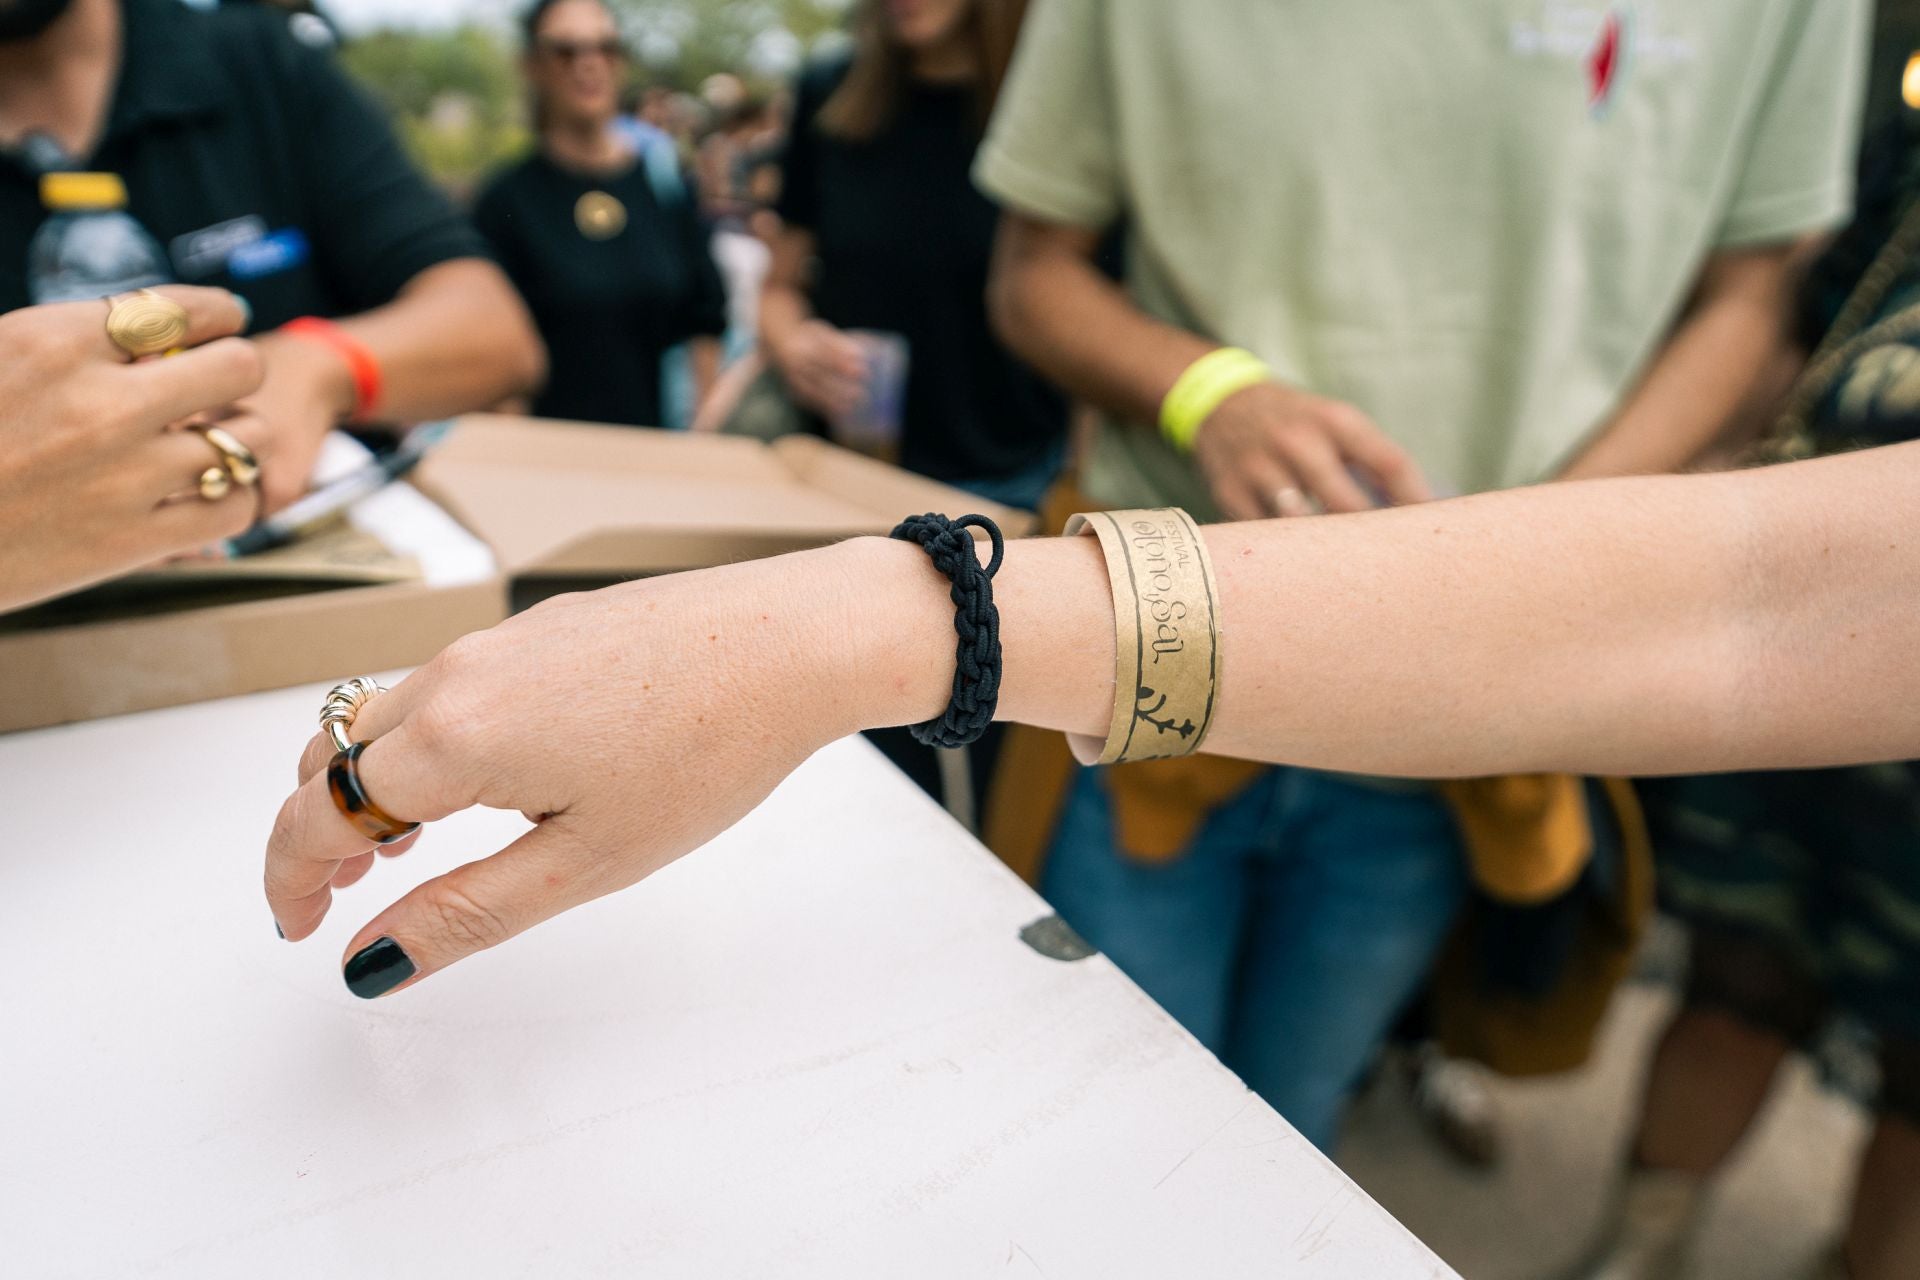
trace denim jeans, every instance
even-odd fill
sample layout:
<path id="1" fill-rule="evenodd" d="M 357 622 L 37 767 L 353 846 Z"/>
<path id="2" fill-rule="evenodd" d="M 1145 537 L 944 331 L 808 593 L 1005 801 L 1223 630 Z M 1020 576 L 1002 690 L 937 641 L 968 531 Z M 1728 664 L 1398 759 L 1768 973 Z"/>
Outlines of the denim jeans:
<path id="1" fill-rule="evenodd" d="M 957 487 L 994 502 L 1027 511 L 1037 510 L 1042 500 L 1059 475 L 1065 463 L 1065 445 L 1062 441 L 1040 459 L 1018 472 L 992 479 L 954 481 Z"/>
<path id="2" fill-rule="evenodd" d="M 1442 801 L 1428 789 L 1390 790 L 1300 768 L 1271 770 L 1209 816 L 1183 856 L 1166 864 L 1144 864 L 1117 854 L 1101 769 L 1080 771 L 1043 873 L 1041 891 L 1081 936 L 1102 951 L 1315 1145 L 1330 1150 L 1348 1099 L 1407 1000 L 1418 990 L 1469 893 L 1468 867 L 1454 822 Z"/>

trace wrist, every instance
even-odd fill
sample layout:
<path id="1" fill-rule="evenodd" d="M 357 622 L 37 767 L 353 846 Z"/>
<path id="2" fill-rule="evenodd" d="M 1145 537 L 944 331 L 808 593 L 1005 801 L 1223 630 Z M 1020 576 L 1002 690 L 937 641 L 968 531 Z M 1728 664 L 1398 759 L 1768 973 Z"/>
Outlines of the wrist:
<path id="1" fill-rule="evenodd" d="M 918 545 L 880 537 L 861 537 L 819 552 L 837 589 L 822 593 L 822 635 L 839 637 L 826 656 L 823 675 L 838 691 L 834 698 L 845 710 L 844 733 L 916 723 L 938 716 L 951 696 L 955 655 L 954 609 L 947 582 Z"/>
<path id="2" fill-rule="evenodd" d="M 379 361 L 364 344 L 332 321 L 310 316 L 291 320 L 276 333 L 277 340 L 288 350 L 298 352 L 304 367 L 311 373 L 314 387 L 337 420 L 362 420 L 375 413 L 383 396 L 383 381 Z"/>
<path id="3" fill-rule="evenodd" d="M 345 421 L 353 408 L 355 393 L 353 381 L 343 362 L 323 346 L 291 336 L 269 333 L 256 341 L 264 357 L 268 380 L 298 388 L 303 399 L 323 407 L 330 423 Z"/>
<path id="4" fill-rule="evenodd" d="M 828 686 L 821 704 L 844 707 L 843 732 L 918 723 L 941 714 L 953 692 L 956 640 L 950 584 L 918 546 L 882 538 L 861 538 L 820 552 L 835 590 L 821 593 L 820 633 L 840 641 L 826 644 L 818 675 Z M 1090 538 L 1048 538 L 1011 541 L 994 585 L 1003 655 L 998 719 L 1098 736 L 1105 732 L 1112 705 L 1114 661 L 1113 603 L 1100 547 Z"/>
<path id="5" fill-rule="evenodd" d="M 1158 420 L 1163 437 L 1178 451 L 1191 454 L 1202 427 L 1224 403 L 1247 389 L 1275 381 L 1272 369 L 1257 357 L 1242 349 L 1222 347 L 1206 354 L 1187 367 L 1163 399 Z"/>

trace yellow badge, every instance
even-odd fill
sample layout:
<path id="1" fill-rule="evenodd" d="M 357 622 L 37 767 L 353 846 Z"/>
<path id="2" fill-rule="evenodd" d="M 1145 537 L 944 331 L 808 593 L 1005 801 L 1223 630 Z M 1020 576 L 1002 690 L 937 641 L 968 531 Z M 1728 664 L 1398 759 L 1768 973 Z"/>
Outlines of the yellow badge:
<path id="1" fill-rule="evenodd" d="M 627 225 L 627 211 L 619 200 L 606 192 L 595 190 L 582 195 L 576 203 L 574 212 L 577 228 L 589 240 L 607 240 L 618 236 Z"/>

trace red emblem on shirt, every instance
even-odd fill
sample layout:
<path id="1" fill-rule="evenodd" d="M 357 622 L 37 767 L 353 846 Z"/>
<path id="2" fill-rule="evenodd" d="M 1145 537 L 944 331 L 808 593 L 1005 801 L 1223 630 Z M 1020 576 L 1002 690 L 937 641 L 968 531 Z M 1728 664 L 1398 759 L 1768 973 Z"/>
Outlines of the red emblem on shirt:
<path id="1" fill-rule="evenodd" d="M 1610 11 L 1603 22 L 1596 45 L 1588 56 L 1586 64 L 1589 81 L 1589 105 L 1596 111 L 1606 106 L 1614 88 L 1622 61 L 1624 33 L 1624 23 L 1619 11 Z"/>

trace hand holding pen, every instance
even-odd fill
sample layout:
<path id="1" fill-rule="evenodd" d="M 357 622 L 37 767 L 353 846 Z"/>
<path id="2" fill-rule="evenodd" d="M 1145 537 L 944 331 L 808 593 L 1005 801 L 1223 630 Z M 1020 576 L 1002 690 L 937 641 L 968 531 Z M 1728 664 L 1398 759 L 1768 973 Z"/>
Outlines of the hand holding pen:
<path id="1" fill-rule="evenodd" d="M 364 466 L 309 493 L 221 545 L 229 559 L 246 556 L 288 545 L 304 532 L 333 519 L 364 498 L 410 473 L 433 447 L 443 441 L 452 430 L 451 420 L 423 424 L 408 431 L 395 451 L 376 457 Z"/>

